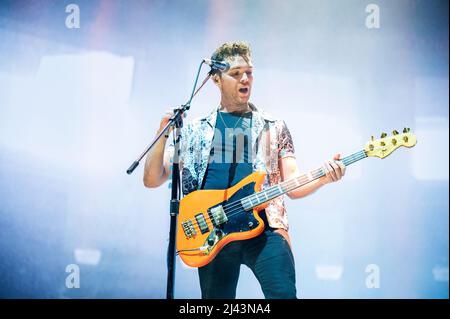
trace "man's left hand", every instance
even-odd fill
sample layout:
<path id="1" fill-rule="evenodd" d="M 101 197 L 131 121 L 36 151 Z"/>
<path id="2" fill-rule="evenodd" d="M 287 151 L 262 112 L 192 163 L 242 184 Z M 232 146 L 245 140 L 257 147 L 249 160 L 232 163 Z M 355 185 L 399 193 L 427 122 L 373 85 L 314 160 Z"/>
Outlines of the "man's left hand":
<path id="1" fill-rule="evenodd" d="M 326 175 L 322 177 L 322 181 L 323 185 L 330 183 L 335 182 L 339 180 L 344 176 L 346 167 L 345 166 L 340 159 L 340 154 L 335 154 L 337 155 L 334 155 L 333 159 L 326 162 L 323 164 L 322 168 L 326 174 Z"/>

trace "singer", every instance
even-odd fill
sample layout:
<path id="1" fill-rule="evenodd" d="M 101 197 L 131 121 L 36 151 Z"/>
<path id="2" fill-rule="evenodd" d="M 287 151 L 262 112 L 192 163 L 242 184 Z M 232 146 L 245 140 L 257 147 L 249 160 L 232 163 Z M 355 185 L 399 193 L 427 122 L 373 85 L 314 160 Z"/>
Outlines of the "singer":
<path id="1" fill-rule="evenodd" d="M 230 42 L 222 45 L 211 56 L 211 61 L 221 61 L 220 67 L 211 68 L 212 80 L 221 92 L 220 103 L 211 113 L 202 118 L 194 120 L 182 128 L 180 143 L 180 169 L 182 173 L 183 194 L 186 195 L 196 190 L 213 189 L 228 189 L 253 172 L 258 171 L 265 171 L 268 177 L 264 182 L 263 187 L 274 185 L 299 175 L 292 137 L 284 121 L 270 116 L 250 102 L 254 77 L 250 46 L 244 42 Z M 259 283 L 266 298 L 297 298 L 294 258 L 288 231 L 288 219 L 283 197 L 281 196 L 270 201 L 267 207 L 260 213 L 265 225 L 264 232 L 254 238 L 232 242 L 226 245 L 212 261 L 198 269 L 202 298 L 219 298 L 232 299 L 236 298 L 236 291 L 241 265 L 245 265 L 251 269 Z M 168 179 L 170 172 L 170 161 L 173 154 L 173 146 L 165 147 L 167 138 L 159 141 L 154 150 L 147 155 L 143 180 L 145 186 L 151 188 L 158 187 Z M 311 194 L 324 185 L 340 180 L 345 172 L 345 167 L 340 160 L 340 155 L 336 154 L 331 160 L 326 161 L 323 165 L 326 175 L 287 194 L 292 199 L 301 198 Z M 161 119 L 159 132 L 163 129 L 172 115 L 170 110 Z"/>

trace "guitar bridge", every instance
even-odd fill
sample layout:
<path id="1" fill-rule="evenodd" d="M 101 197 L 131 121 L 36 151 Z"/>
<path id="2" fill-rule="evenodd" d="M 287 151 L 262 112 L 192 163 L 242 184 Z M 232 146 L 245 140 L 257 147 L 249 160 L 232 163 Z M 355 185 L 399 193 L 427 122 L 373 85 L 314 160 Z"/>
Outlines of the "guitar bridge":
<path id="1" fill-rule="evenodd" d="M 215 207 L 209 209 L 210 216 L 215 226 L 217 226 L 224 223 L 228 221 L 228 217 L 226 215 L 222 206 L 223 205 L 219 205 Z"/>
<path id="2" fill-rule="evenodd" d="M 193 237 L 196 235 L 196 231 L 194 227 L 193 223 L 191 220 L 187 220 L 183 222 L 182 223 L 182 227 L 186 237 L 189 238 Z"/>

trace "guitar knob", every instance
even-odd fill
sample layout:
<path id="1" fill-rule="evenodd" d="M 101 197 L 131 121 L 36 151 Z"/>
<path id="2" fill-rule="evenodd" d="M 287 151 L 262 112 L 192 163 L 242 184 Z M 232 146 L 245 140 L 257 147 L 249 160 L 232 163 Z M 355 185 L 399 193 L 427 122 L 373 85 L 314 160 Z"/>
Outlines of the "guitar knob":
<path id="1" fill-rule="evenodd" d="M 381 138 L 385 138 L 387 135 L 384 131 L 381 135 Z"/>
<path id="2" fill-rule="evenodd" d="M 209 246 L 213 246 L 214 244 L 214 239 L 210 238 L 209 240 L 208 238 L 208 244 Z"/>
<path id="3" fill-rule="evenodd" d="M 400 133 L 398 131 L 394 130 L 392 132 L 393 135 L 397 135 Z"/>

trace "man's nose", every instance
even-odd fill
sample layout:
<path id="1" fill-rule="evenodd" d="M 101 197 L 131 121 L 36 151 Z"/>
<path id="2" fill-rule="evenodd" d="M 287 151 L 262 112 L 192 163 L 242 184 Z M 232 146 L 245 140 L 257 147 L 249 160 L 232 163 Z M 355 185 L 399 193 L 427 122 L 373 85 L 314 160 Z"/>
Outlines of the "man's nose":
<path id="1" fill-rule="evenodd" d="M 242 76 L 240 81 L 243 82 L 247 82 L 248 80 L 248 78 L 247 73 L 244 72 Z"/>

